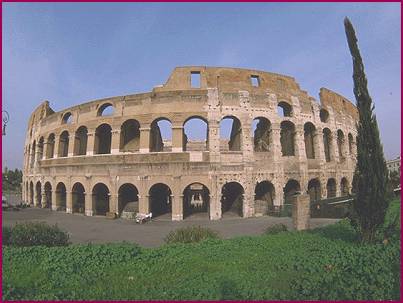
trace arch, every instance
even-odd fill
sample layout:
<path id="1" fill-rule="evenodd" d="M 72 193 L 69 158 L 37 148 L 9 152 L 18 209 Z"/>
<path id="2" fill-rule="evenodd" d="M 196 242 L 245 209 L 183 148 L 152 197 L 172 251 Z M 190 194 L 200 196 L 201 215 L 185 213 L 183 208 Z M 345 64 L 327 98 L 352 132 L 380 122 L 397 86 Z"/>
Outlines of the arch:
<path id="1" fill-rule="evenodd" d="M 226 116 L 221 119 L 220 124 L 220 151 L 242 151 L 242 126 L 240 121 L 237 117 L 233 116 Z"/>
<path id="2" fill-rule="evenodd" d="M 65 184 L 63 182 L 59 182 L 56 187 L 56 204 L 57 210 L 60 210 L 65 211 L 66 209 L 66 199 L 67 195 L 66 188 Z"/>
<path id="3" fill-rule="evenodd" d="M 151 124 L 150 135 L 150 152 L 166 152 L 172 150 L 172 124 L 170 120 L 164 117 L 156 118 Z"/>
<path id="4" fill-rule="evenodd" d="M 325 158 L 326 162 L 330 162 L 332 160 L 331 155 L 331 148 L 332 136 L 331 132 L 328 128 L 324 128 L 323 131 L 323 139 Z"/>
<path id="5" fill-rule="evenodd" d="M 192 183 L 185 188 L 183 192 L 183 218 L 185 218 L 195 214 L 209 214 L 210 204 L 210 199 L 209 190 L 204 184 L 200 183 Z"/>
<path id="6" fill-rule="evenodd" d="M 275 190 L 274 186 L 271 182 L 267 181 L 264 181 L 257 183 L 255 187 L 255 200 L 254 198 L 255 206 L 255 215 L 267 215 L 269 211 L 273 208 L 273 204 L 275 197 Z"/>
<path id="7" fill-rule="evenodd" d="M 222 214 L 224 217 L 224 214 L 233 216 L 235 215 L 239 216 L 243 216 L 244 188 L 237 182 L 230 182 L 224 184 L 222 188 L 221 195 L 222 193 L 221 200 L 221 204 Z"/>
<path id="8" fill-rule="evenodd" d="M 348 196 L 350 194 L 349 183 L 346 177 L 343 177 L 341 180 L 340 184 L 341 196 Z"/>
<path id="9" fill-rule="evenodd" d="M 208 122 L 203 118 L 199 116 L 193 116 L 186 119 L 183 125 L 183 151 L 204 151 L 208 150 Z"/>
<path id="10" fill-rule="evenodd" d="M 32 144 L 31 150 L 30 161 L 30 167 L 32 168 L 34 165 L 35 161 L 36 145 L 36 141 L 34 140 Z"/>
<path id="11" fill-rule="evenodd" d="M 124 122 L 121 126 L 120 139 L 120 145 L 119 147 L 120 151 L 127 152 L 135 152 L 139 151 L 140 145 L 140 124 L 137 120 L 133 119 L 129 119 Z"/>
<path id="12" fill-rule="evenodd" d="M 55 137 L 55 136 L 52 132 L 48 137 L 47 144 L 48 144 L 47 149 L 46 158 L 49 159 L 53 158 L 54 156 Z"/>
<path id="13" fill-rule="evenodd" d="M 308 183 L 308 193 L 310 197 L 310 201 L 311 203 L 313 202 L 320 201 L 321 199 L 321 186 L 320 182 L 318 178 L 313 178 L 315 179 L 311 179 Z"/>
<path id="14" fill-rule="evenodd" d="M 344 153 L 344 146 L 345 142 L 344 135 L 343 131 L 339 129 L 337 132 L 337 141 L 339 157 L 340 161 L 344 161 L 345 160 Z"/>
<path id="15" fill-rule="evenodd" d="M 70 112 L 68 112 L 64 114 L 62 118 L 62 124 L 71 124 L 73 119 L 72 113 Z"/>
<path id="16" fill-rule="evenodd" d="M 62 132 L 59 138 L 59 144 L 58 157 L 66 157 L 68 156 L 69 140 L 69 134 L 66 130 Z"/>
<path id="17" fill-rule="evenodd" d="M 149 201 L 150 209 L 153 218 L 170 213 L 172 213 L 172 196 L 171 198 L 172 193 L 171 189 L 165 184 L 161 183 L 157 183 L 152 186 L 149 191 Z"/>
<path id="18" fill-rule="evenodd" d="M 334 178 L 329 178 L 327 182 L 326 188 L 327 190 L 327 198 L 332 198 L 336 197 L 336 182 Z"/>
<path id="19" fill-rule="evenodd" d="M 130 212 L 135 212 L 135 213 L 139 212 L 139 200 L 138 195 L 139 193 L 137 187 L 130 183 L 126 183 L 122 185 L 121 185 L 118 192 L 118 212 L 120 216 L 125 209 L 130 209 Z"/>
<path id="20" fill-rule="evenodd" d="M 320 112 L 320 121 L 324 123 L 327 123 L 329 118 L 329 112 L 325 109 L 321 109 Z"/>
<path id="21" fill-rule="evenodd" d="M 35 188 L 36 193 L 36 197 L 34 198 L 36 198 L 37 206 L 41 207 L 42 201 L 41 183 L 39 180 L 36 184 Z"/>
<path id="22" fill-rule="evenodd" d="M 34 204 L 34 186 L 32 180 L 29 185 L 29 202 L 30 204 Z"/>
<path id="23" fill-rule="evenodd" d="M 73 185 L 72 190 L 72 213 L 82 213 L 82 215 L 85 211 L 85 189 L 83 185 L 79 182 L 78 182 Z"/>
<path id="24" fill-rule="evenodd" d="M 251 131 L 252 129 L 252 134 L 254 146 L 254 151 L 257 152 L 266 152 L 270 151 L 270 147 L 272 142 L 272 130 L 270 121 L 267 118 L 263 117 L 256 117 L 253 121 Z"/>
<path id="25" fill-rule="evenodd" d="M 75 134 L 74 149 L 74 156 L 82 155 L 86 155 L 87 150 L 88 132 L 87 127 L 85 126 L 81 126 L 76 130 Z"/>
<path id="26" fill-rule="evenodd" d="M 108 188 L 105 184 L 101 183 L 98 183 L 93 187 L 92 192 L 92 200 L 93 198 L 94 211 L 95 215 L 101 215 L 105 216 L 110 210 L 110 193 Z"/>
<path id="27" fill-rule="evenodd" d="M 292 107 L 289 103 L 282 101 L 278 103 L 277 108 L 277 112 L 280 117 L 291 117 L 292 115 Z"/>
<path id="28" fill-rule="evenodd" d="M 95 134 L 94 147 L 94 153 L 97 154 L 110 154 L 111 152 L 112 129 L 110 125 L 105 123 L 100 125 L 96 128 Z"/>
<path id="29" fill-rule="evenodd" d="M 304 141 L 305 145 L 306 157 L 309 159 L 315 159 L 315 145 L 316 129 L 314 125 L 310 122 L 306 122 L 304 126 Z"/>
<path id="30" fill-rule="evenodd" d="M 300 185 L 298 181 L 290 178 L 284 187 L 283 191 L 284 195 L 284 203 L 287 204 L 291 204 L 292 202 L 292 197 L 297 194 L 300 194 L 301 189 Z"/>
<path id="31" fill-rule="evenodd" d="M 45 203 L 43 203 L 44 207 L 47 208 L 51 208 L 52 204 L 52 186 L 50 182 L 46 182 L 44 186 L 45 198 Z"/>
<path id="32" fill-rule="evenodd" d="M 349 152 L 350 155 L 353 155 L 354 153 L 353 149 L 354 141 L 353 137 L 351 133 L 349 133 L 348 136 Z"/>
<path id="33" fill-rule="evenodd" d="M 43 136 L 41 137 L 40 138 L 38 142 L 38 151 L 39 155 L 38 159 L 43 159 L 44 155 L 44 138 Z"/>
<path id="34" fill-rule="evenodd" d="M 111 116 L 113 115 L 115 110 L 114 106 L 110 103 L 105 103 L 100 106 L 99 107 L 97 112 L 97 116 Z"/>
<path id="35" fill-rule="evenodd" d="M 295 124 L 289 121 L 282 121 L 280 127 L 281 127 L 280 136 L 281 148 L 282 152 L 282 156 L 295 156 Z"/>

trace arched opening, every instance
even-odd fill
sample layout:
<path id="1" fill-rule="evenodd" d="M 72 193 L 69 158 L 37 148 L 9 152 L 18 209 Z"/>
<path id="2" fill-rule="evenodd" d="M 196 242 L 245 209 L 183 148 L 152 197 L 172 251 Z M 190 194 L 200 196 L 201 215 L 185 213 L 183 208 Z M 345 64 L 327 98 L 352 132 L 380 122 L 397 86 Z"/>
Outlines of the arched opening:
<path id="1" fill-rule="evenodd" d="M 63 131 L 60 136 L 59 139 L 59 144 L 58 157 L 67 157 L 68 155 L 69 138 L 69 134 L 67 131 Z"/>
<path id="2" fill-rule="evenodd" d="M 309 159 L 314 159 L 315 157 L 315 142 L 316 130 L 315 126 L 312 123 L 308 122 L 304 124 L 304 139 L 305 145 L 306 157 Z"/>
<path id="3" fill-rule="evenodd" d="M 53 158 L 54 156 L 54 150 L 55 140 L 55 136 L 53 133 L 49 135 L 47 142 L 48 146 L 47 147 L 47 151 L 46 158 L 49 159 Z"/>
<path id="4" fill-rule="evenodd" d="M 98 183 L 93 187 L 92 194 L 95 215 L 100 215 L 104 216 L 110 211 L 109 200 L 109 191 L 108 187 L 104 184 L 102 183 Z"/>
<path id="5" fill-rule="evenodd" d="M 244 196 L 243 198 L 244 191 L 243 186 L 236 182 L 230 182 L 223 185 L 222 190 L 221 203 L 222 215 L 237 216 L 243 216 L 243 204 Z"/>
<path id="6" fill-rule="evenodd" d="M 288 121 L 284 121 L 282 122 L 281 123 L 280 140 L 281 144 L 282 156 L 295 156 L 295 126 L 292 122 Z"/>
<path id="7" fill-rule="evenodd" d="M 73 119 L 73 117 L 71 113 L 69 112 L 68 112 L 64 114 L 62 120 L 62 124 L 71 124 Z"/>
<path id="8" fill-rule="evenodd" d="M 297 194 L 300 194 L 301 190 L 299 182 L 293 179 L 290 179 L 286 184 L 283 190 L 284 194 L 284 204 L 291 204 L 293 196 Z"/>
<path id="9" fill-rule="evenodd" d="M 41 182 L 40 184 L 39 180 L 36 184 L 36 196 L 37 206 L 40 207 L 41 207 L 42 201 Z"/>
<path id="10" fill-rule="evenodd" d="M 78 128 L 75 134 L 75 138 L 74 153 L 75 156 L 82 155 L 86 155 L 87 148 L 88 132 L 87 128 L 84 126 L 82 126 Z"/>
<path id="11" fill-rule="evenodd" d="M 291 117 L 292 115 L 292 107 L 289 103 L 285 102 L 281 101 L 283 102 L 279 102 L 277 108 L 277 112 L 280 117 Z"/>
<path id="12" fill-rule="evenodd" d="M 128 213 L 134 214 L 134 215 L 139 212 L 139 206 L 138 191 L 136 187 L 132 184 L 128 183 L 121 185 L 118 192 L 118 211 L 121 216 L 123 212 Z"/>
<path id="13" fill-rule="evenodd" d="M 120 151 L 125 152 L 135 152 L 139 151 L 140 145 L 140 125 L 138 121 L 133 119 L 129 119 L 131 120 L 127 120 L 121 125 L 120 140 Z"/>
<path id="14" fill-rule="evenodd" d="M 95 134 L 94 149 L 94 153 L 97 154 L 110 154 L 111 152 L 111 141 L 112 135 L 111 130 L 112 132 L 111 126 L 108 124 L 102 124 L 96 128 Z"/>
<path id="15" fill-rule="evenodd" d="M 34 140 L 32 144 L 32 146 L 30 158 L 30 167 L 32 168 L 34 165 L 35 161 L 36 145 L 36 141 Z"/>
<path id="16" fill-rule="evenodd" d="M 308 193 L 310 197 L 310 201 L 311 203 L 313 202 L 320 201 L 321 199 L 321 186 L 320 182 L 316 177 L 315 179 L 311 179 L 308 184 Z"/>
<path id="17" fill-rule="evenodd" d="M 42 136 L 39 140 L 38 145 L 38 149 L 39 157 L 38 157 L 40 160 L 43 159 L 44 155 L 43 150 L 44 152 L 44 139 Z"/>
<path id="18" fill-rule="evenodd" d="M 192 183 L 186 187 L 183 193 L 183 217 L 185 218 L 194 215 L 200 215 L 204 217 L 208 217 L 209 213 L 209 204 L 210 200 L 209 191 L 207 187 L 200 183 Z"/>
<path id="19" fill-rule="evenodd" d="M 84 186 L 80 183 L 76 183 L 73 185 L 72 192 L 72 213 L 79 213 L 83 214 L 85 211 L 85 191 Z"/>
<path id="20" fill-rule="evenodd" d="M 270 151 L 270 146 L 272 142 L 271 128 L 271 124 L 269 120 L 266 118 L 262 117 L 258 117 L 253 120 L 252 125 L 252 133 L 254 145 L 254 151 L 257 152 L 266 152 Z"/>
<path id="21" fill-rule="evenodd" d="M 267 215 L 269 211 L 273 208 L 273 203 L 275 196 L 275 190 L 273 184 L 267 181 L 264 181 L 257 183 L 255 189 L 255 215 Z"/>
<path id="22" fill-rule="evenodd" d="M 320 121 L 324 123 L 327 123 L 329 118 L 329 114 L 327 110 L 323 109 L 321 109 L 320 112 Z"/>
<path id="23" fill-rule="evenodd" d="M 32 181 L 30 182 L 29 193 L 29 203 L 32 204 L 34 203 L 34 186 Z"/>
<path id="24" fill-rule="evenodd" d="M 172 151 L 172 123 L 168 119 L 164 118 L 158 118 L 151 123 L 150 136 L 150 152 L 167 152 Z"/>
<path id="25" fill-rule="evenodd" d="M 331 143 L 332 137 L 331 132 L 328 128 L 324 128 L 326 129 L 323 129 L 323 138 L 324 150 L 326 162 L 330 162 L 331 160 Z"/>
<path id="26" fill-rule="evenodd" d="M 340 186 L 341 192 L 341 196 L 348 196 L 349 194 L 349 184 L 347 178 L 343 177 L 341 180 Z"/>
<path id="27" fill-rule="evenodd" d="M 172 202 L 171 195 L 172 193 L 170 188 L 166 185 L 161 183 L 157 183 L 152 186 L 149 191 L 149 197 L 150 209 L 153 218 L 171 213 L 172 211 Z"/>
<path id="28" fill-rule="evenodd" d="M 57 210 L 60 210 L 65 211 L 66 209 L 66 188 L 64 184 L 64 183 L 61 182 L 57 184 L 56 189 L 56 204 Z"/>
<path id="29" fill-rule="evenodd" d="M 242 151 L 242 130 L 241 123 L 239 119 L 233 116 L 228 116 L 223 118 L 220 122 L 220 151 Z"/>
<path id="30" fill-rule="evenodd" d="M 332 198 L 336 197 L 336 182 L 334 178 L 330 178 L 329 180 L 328 178 L 326 189 L 327 187 L 327 198 Z"/>
<path id="31" fill-rule="evenodd" d="M 46 182 L 44 188 L 45 193 L 45 197 L 46 201 L 45 200 L 44 207 L 47 208 L 51 208 L 52 204 L 52 187 L 50 182 Z"/>
<path id="32" fill-rule="evenodd" d="M 208 150 L 208 124 L 203 118 L 197 117 L 191 117 L 184 122 L 183 129 L 183 151 L 204 151 Z"/>
<path id="33" fill-rule="evenodd" d="M 353 137 L 351 133 L 349 133 L 348 136 L 349 150 L 349 154 L 352 155 L 354 154 L 353 148 L 354 142 Z"/>
<path id="34" fill-rule="evenodd" d="M 344 137 L 344 133 L 340 130 L 338 130 L 337 133 L 337 141 L 339 157 L 340 161 L 344 161 L 345 160 L 344 153 L 344 141 L 345 143 Z"/>
<path id="35" fill-rule="evenodd" d="M 97 112 L 97 116 L 110 116 L 114 114 L 114 108 L 112 104 L 110 103 L 106 103 L 102 105 L 101 105 L 98 110 Z"/>

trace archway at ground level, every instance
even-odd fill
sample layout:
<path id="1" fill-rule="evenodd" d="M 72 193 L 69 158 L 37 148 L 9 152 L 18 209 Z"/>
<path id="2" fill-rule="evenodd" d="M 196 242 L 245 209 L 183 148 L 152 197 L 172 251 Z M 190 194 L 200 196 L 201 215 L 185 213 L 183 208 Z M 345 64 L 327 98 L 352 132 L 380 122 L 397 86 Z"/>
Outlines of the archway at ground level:
<path id="1" fill-rule="evenodd" d="M 255 189 L 255 215 L 267 215 L 273 206 L 273 202 L 275 197 L 275 190 L 273 184 L 268 181 L 263 181 L 258 183 L 257 182 Z"/>
<path id="2" fill-rule="evenodd" d="M 152 217 L 155 218 L 155 217 L 170 213 L 172 212 L 172 202 L 171 195 L 172 193 L 170 188 L 166 185 L 161 183 L 157 183 L 152 186 L 149 191 L 150 212 L 152 212 Z"/>
<path id="3" fill-rule="evenodd" d="M 50 183 L 51 182 L 46 182 L 44 188 L 45 196 L 46 202 L 45 200 L 44 207 L 46 208 L 50 208 L 52 204 L 52 187 Z"/>
<path id="4" fill-rule="evenodd" d="M 108 187 L 105 184 L 101 183 L 97 183 L 93 188 L 92 193 L 94 209 L 95 215 L 101 215 L 105 216 L 110 210 L 109 191 Z"/>
<path id="5" fill-rule="evenodd" d="M 321 186 L 320 182 L 316 177 L 315 179 L 311 179 L 308 184 L 308 193 L 310 197 L 310 202 L 315 202 L 321 200 Z"/>
<path id="6" fill-rule="evenodd" d="M 64 183 L 61 182 L 57 184 L 56 189 L 56 202 L 57 210 L 61 210 L 65 211 L 66 209 L 66 188 L 64 184 Z"/>
<path id="7" fill-rule="evenodd" d="M 209 214 L 210 200 L 209 191 L 207 187 L 200 183 L 192 183 L 186 187 L 183 193 L 183 219 L 191 215 L 198 213 L 205 213 Z"/>
<path id="8" fill-rule="evenodd" d="M 347 180 L 344 176 L 341 180 L 340 186 L 341 190 L 341 196 L 348 196 L 349 194 L 349 185 Z"/>
<path id="9" fill-rule="evenodd" d="M 244 191 L 243 186 L 236 182 L 230 182 L 223 185 L 222 190 L 221 204 L 222 214 L 223 215 L 226 213 L 240 215 L 242 218 L 243 214 L 243 197 Z"/>
<path id="10" fill-rule="evenodd" d="M 41 183 L 38 181 L 36 184 L 36 198 L 37 206 L 41 206 L 42 195 L 41 190 Z"/>
<path id="11" fill-rule="evenodd" d="M 301 190 L 299 182 L 293 179 L 290 179 L 286 184 L 283 191 L 284 191 L 284 204 L 291 204 L 292 200 L 292 197 L 296 194 L 300 193 Z"/>
<path id="12" fill-rule="evenodd" d="M 118 211 L 120 216 L 124 210 L 137 213 L 138 211 L 139 213 L 139 206 L 138 191 L 136 187 L 132 184 L 128 183 L 121 185 L 118 192 Z"/>
<path id="13" fill-rule="evenodd" d="M 30 182 L 29 191 L 29 203 L 32 204 L 34 203 L 34 186 L 32 181 Z"/>
<path id="14" fill-rule="evenodd" d="M 327 184 L 327 198 L 332 198 L 336 197 L 336 183 L 335 179 L 331 178 L 329 178 Z"/>
<path id="15" fill-rule="evenodd" d="M 72 212 L 75 213 L 84 213 L 85 211 L 85 191 L 84 186 L 80 183 L 75 183 L 72 189 Z"/>

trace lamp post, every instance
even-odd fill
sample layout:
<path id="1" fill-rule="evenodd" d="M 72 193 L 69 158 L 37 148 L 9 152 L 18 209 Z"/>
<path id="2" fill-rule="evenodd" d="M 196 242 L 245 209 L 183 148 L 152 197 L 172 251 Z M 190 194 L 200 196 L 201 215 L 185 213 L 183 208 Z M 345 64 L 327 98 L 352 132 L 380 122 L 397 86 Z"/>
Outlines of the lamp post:
<path id="1" fill-rule="evenodd" d="M 2 134 L 3 136 L 6 135 L 6 126 L 9 121 L 9 115 L 7 111 L 3 110 L 2 111 L 2 122 L 3 120 Z"/>

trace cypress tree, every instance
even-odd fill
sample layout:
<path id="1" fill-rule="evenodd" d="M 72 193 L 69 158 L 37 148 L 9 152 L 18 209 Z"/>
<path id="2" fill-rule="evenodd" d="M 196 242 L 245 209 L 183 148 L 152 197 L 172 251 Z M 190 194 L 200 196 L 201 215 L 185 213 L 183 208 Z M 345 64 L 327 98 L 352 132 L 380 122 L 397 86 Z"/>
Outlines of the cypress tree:
<path id="1" fill-rule="evenodd" d="M 363 242 L 374 242 L 376 231 L 383 224 L 388 205 L 388 201 L 386 196 L 387 190 L 388 176 L 386 164 L 380 139 L 378 127 L 373 104 L 367 88 L 367 81 L 361 56 L 358 48 L 356 35 L 353 26 L 347 16 L 344 21 L 345 30 L 349 47 L 353 61 L 354 94 L 356 99 L 359 115 L 359 119 L 357 127 L 358 132 L 357 145 L 357 163 L 354 175 L 353 183 L 356 187 L 356 197 L 352 206 L 353 209 L 351 219 L 352 224 L 359 233 Z"/>

